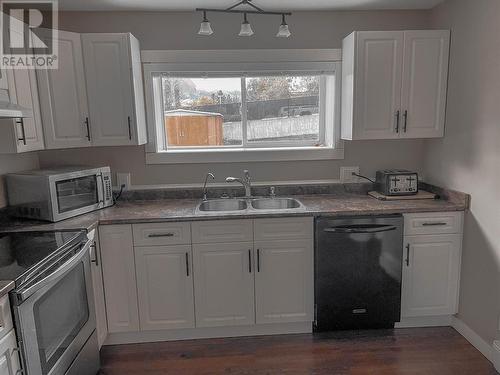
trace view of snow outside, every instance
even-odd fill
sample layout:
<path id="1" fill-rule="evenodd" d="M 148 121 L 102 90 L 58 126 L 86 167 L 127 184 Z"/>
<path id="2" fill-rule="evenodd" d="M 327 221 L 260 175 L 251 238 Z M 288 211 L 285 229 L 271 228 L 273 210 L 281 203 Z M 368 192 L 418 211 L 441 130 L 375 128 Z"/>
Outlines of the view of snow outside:
<path id="1" fill-rule="evenodd" d="M 296 142 L 305 141 L 309 143 L 319 140 L 319 76 L 280 76 L 212 78 L 188 78 L 164 76 L 162 80 L 164 107 L 166 115 L 175 116 L 177 110 L 190 111 L 186 114 L 207 116 L 222 115 L 222 139 L 221 146 L 228 145 L 240 145 L 242 141 L 241 109 L 242 105 L 242 90 L 246 90 L 247 122 L 247 142 L 292 141 Z"/>

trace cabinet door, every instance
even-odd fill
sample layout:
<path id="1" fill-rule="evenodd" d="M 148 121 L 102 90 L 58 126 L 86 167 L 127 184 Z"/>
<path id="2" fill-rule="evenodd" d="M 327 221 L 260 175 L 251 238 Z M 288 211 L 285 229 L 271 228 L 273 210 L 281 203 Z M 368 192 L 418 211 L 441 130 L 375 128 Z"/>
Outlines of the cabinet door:
<path id="1" fill-rule="evenodd" d="M 106 313 L 102 267 L 101 250 L 99 240 L 98 233 L 95 233 L 94 238 L 94 243 L 91 249 L 91 273 L 92 277 L 96 318 L 96 324 L 97 336 L 99 348 L 101 347 L 106 339 L 108 331 Z"/>
<path id="2" fill-rule="evenodd" d="M 457 309 L 461 253 L 461 234 L 456 235 L 435 235 L 409 236 L 405 237 L 402 290 L 402 316 L 407 317 L 447 315 L 455 314 Z"/>
<path id="3" fill-rule="evenodd" d="M 402 137 L 410 138 L 442 137 L 444 133 L 445 110 L 447 86 L 449 47 L 449 30 L 437 30 L 433 31 L 404 31 L 404 56 L 402 90 Z"/>
<path id="4" fill-rule="evenodd" d="M 19 153 L 24 152 L 40 150 L 44 149 L 44 145 L 42 125 L 36 75 L 34 70 L 15 69 L 7 71 L 9 87 L 9 95 L 11 101 L 31 110 L 33 115 L 30 117 L 6 121 L 13 121 L 14 131 L 14 137 L 13 141 L 15 145 L 14 151 Z"/>
<path id="5" fill-rule="evenodd" d="M 354 120 L 353 139 L 359 140 L 364 139 L 391 139 L 399 136 L 396 130 L 397 120 L 397 112 L 400 108 L 402 63 L 403 55 L 403 32 L 391 32 L 382 31 L 378 32 L 357 32 L 357 51 L 355 75 Z"/>
<path id="6" fill-rule="evenodd" d="M 141 330 L 153 330 L 179 328 L 194 328 L 194 304 L 191 248 L 190 244 L 173 246 L 136 247 L 135 252 L 140 321 Z"/>
<path id="7" fill-rule="evenodd" d="M 139 318 L 137 298 L 137 290 L 131 225 L 105 225 L 99 227 L 99 234 L 106 307 L 108 329 L 110 333 L 121 332 L 130 332 L 139 330 Z"/>
<path id="8" fill-rule="evenodd" d="M 194 280 L 196 315 L 196 327 L 203 327 L 248 325 L 255 324 L 254 296 L 253 242 L 242 242 L 240 243 L 225 243 L 199 244 L 193 245 L 194 265 Z"/>
<path id="9" fill-rule="evenodd" d="M 130 145 L 136 144 L 137 134 L 133 128 L 135 123 L 134 114 L 133 85 L 131 73 L 131 58 L 129 48 L 129 39 L 128 34 L 82 34 L 83 49 L 90 115 L 92 138 L 93 145 L 100 146 Z"/>
<path id="10" fill-rule="evenodd" d="M 307 240 L 273 241 L 255 242 L 256 256 L 255 290 L 256 310 L 256 323 L 300 322 L 313 320 L 313 302 L 314 298 L 313 285 L 313 246 L 312 239 Z"/>
<path id="11" fill-rule="evenodd" d="M 17 349 L 17 342 L 14 329 L 12 329 L 5 337 L 0 340 L 0 375 L 16 375 L 21 373 L 21 369 L 20 365 L 19 356 Z"/>
<path id="12" fill-rule="evenodd" d="M 61 148 L 82 147 L 90 146 L 90 129 L 86 88 L 84 74 L 82 48 L 80 34 L 63 31 L 58 31 L 59 50 L 58 54 L 59 64 L 58 69 L 37 70 L 37 75 L 46 148 L 51 149 Z M 50 30 L 43 34 L 42 39 L 49 44 L 51 36 Z"/>

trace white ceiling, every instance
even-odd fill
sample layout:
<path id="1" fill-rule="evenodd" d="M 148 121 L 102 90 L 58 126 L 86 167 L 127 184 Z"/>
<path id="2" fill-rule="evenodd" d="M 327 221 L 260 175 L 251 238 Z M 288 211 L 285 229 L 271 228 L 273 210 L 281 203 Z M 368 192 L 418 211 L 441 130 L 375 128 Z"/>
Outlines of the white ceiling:
<path id="1" fill-rule="evenodd" d="M 388 9 L 428 9 L 432 8 L 444 0 L 310 0 L 306 1 L 302 0 L 253 0 L 254 4 L 266 10 L 281 10 L 285 11 L 292 10 L 365 10 Z M 238 1 L 224 0 L 59 0 L 59 8 L 62 10 L 95 10 L 99 11 L 120 10 L 152 10 L 175 11 L 193 11 L 196 7 L 213 8 L 225 8 L 230 6 Z"/>

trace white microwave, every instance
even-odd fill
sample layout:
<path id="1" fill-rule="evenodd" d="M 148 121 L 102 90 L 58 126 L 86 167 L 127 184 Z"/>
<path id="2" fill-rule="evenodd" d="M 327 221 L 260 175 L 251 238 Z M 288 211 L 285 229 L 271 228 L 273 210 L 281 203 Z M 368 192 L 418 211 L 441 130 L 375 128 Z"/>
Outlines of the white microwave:
<path id="1" fill-rule="evenodd" d="M 92 167 L 66 167 L 51 169 L 37 170 L 7 174 L 6 179 L 8 200 L 14 216 L 28 218 L 44 220 L 55 222 L 113 205 L 111 173 L 109 167 L 91 168 Z"/>

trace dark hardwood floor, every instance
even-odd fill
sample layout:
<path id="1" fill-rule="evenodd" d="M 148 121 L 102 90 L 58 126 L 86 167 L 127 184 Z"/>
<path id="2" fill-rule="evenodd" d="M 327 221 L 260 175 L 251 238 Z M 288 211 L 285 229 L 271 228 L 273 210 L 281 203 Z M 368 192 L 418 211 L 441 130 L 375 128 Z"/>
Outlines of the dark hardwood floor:
<path id="1" fill-rule="evenodd" d="M 275 374 L 297 375 L 302 374 L 314 375 L 331 374 L 365 374 L 486 375 L 497 374 L 490 363 L 470 344 L 451 327 L 387 330 L 347 332 L 340 332 L 314 336 L 307 334 L 200 340 L 109 346 L 103 347 L 101 353 L 102 375 L 161 374 L 190 375 L 222 374 L 224 375 Z"/>

